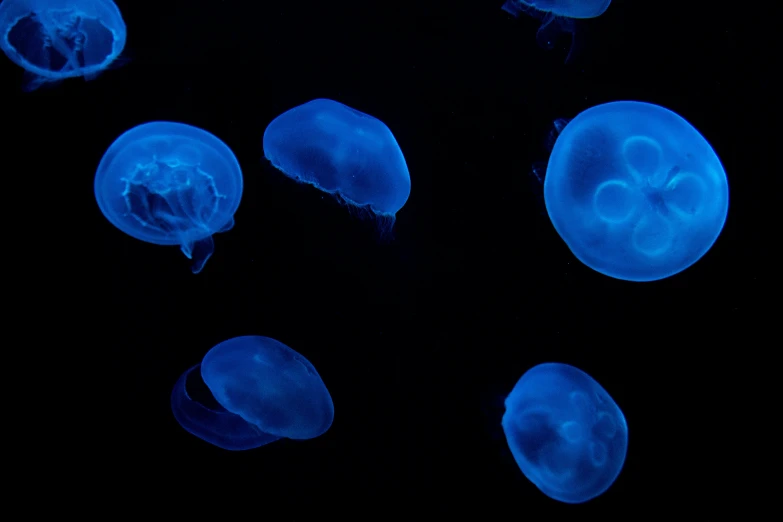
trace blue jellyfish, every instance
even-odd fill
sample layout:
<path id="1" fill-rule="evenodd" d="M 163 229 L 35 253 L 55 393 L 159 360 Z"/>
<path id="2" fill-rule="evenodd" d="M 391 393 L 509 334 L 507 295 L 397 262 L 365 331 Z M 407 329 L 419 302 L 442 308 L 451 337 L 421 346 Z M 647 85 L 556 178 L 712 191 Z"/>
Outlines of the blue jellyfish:
<path id="1" fill-rule="evenodd" d="M 409 172 L 401 150 L 390 129 L 380 120 L 335 101 L 324 99 L 316 99 L 287 111 L 273 120 L 264 131 L 263 144 L 265 156 L 273 165 L 287 176 L 301 182 L 308 183 L 323 191 L 335 196 L 352 206 L 366 209 L 388 225 L 392 225 L 396 214 L 407 201 L 411 188 Z"/>
<path id="2" fill-rule="evenodd" d="M 704 137 L 682 117 L 662 107 L 648 103 L 624 101 L 595 106 L 581 113 L 563 127 L 550 156 L 544 181 L 544 197 L 547 211 L 554 227 L 576 257 L 586 265 L 602 274 L 619 279 L 638 282 L 658 280 L 677 274 L 696 262 L 711 248 L 724 226 L 728 209 L 728 185 L 726 175 L 716 154 Z"/>
<path id="3" fill-rule="evenodd" d="M 177 381 L 171 395 L 171 404 L 174 417 L 185 430 L 205 441 L 227 450 L 245 450 L 259 447 L 282 438 L 302 440 L 318 437 L 330 428 L 335 413 L 331 397 L 319 374 L 309 361 L 291 348 L 271 338 L 259 336 L 244 336 L 227 340 L 215 346 L 206 354 L 201 363 L 187 370 Z M 219 406 L 211 408 L 192 399 L 187 390 L 188 375 L 199 366 L 202 378 Z"/>
<path id="4" fill-rule="evenodd" d="M 0 30 L 2 34 L 0 46 L 9 59 L 27 71 L 29 80 L 25 86 L 26 90 L 33 90 L 48 82 L 58 82 L 67 78 L 80 77 L 91 80 L 112 65 L 122 52 L 126 41 L 126 27 L 118 8 L 112 0 L 4 0 L 0 6 Z"/>
<path id="5" fill-rule="evenodd" d="M 214 251 L 213 234 L 230 230 L 234 225 L 233 216 L 240 203 L 243 187 L 243 178 L 237 159 L 229 148 L 215 136 L 201 129 L 181 123 L 165 122 L 151 122 L 134 127 L 115 140 L 105 153 L 98 167 L 94 183 L 95 196 L 102 213 L 116 228 L 137 239 L 159 245 L 179 245 L 185 256 L 193 260 L 192 271 L 198 274 Z"/>
<path id="6" fill-rule="evenodd" d="M 502 419 L 502 427 L 514 458 L 524 475 L 546 495 L 555 500 L 573 504 L 586 502 L 604 493 L 615 481 L 624 465 L 628 442 L 628 432 L 625 417 L 610 395 L 592 377 L 572 366 L 559 363 L 544 363 L 529 369 L 519 380 L 505 402 L 506 410 Z"/>
<path id="7" fill-rule="evenodd" d="M 572 53 L 576 46 L 576 19 L 586 19 L 598 17 L 606 11 L 612 0 L 507 0 L 501 8 L 516 18 L 523 13 L 541 21 L 541 25 L 537 33 L 536 38 L 538 45 L 545 49 L 552 49 L 558 36 L 563 33 L 571 34 L 572 41 L 567 61 L 571 58 Z"/>

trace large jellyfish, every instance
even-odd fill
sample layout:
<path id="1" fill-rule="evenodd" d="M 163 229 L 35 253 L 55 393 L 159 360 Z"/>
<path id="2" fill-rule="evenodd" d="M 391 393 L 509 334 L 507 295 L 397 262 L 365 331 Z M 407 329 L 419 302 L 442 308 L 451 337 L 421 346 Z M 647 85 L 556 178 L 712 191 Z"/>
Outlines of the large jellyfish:
<path id="1" fill-rule="evenodd" d="M 215 346 L 206 354 L 201 363 L 187 370 L 177 381 L 171 395 L 172 412 L 179 424 L 190 433 L 221 448 L 229 450 L 245 450 L 259 447 L 282 438 L 303 440 L 315 438 L 326 432 L 332 424 L 334 411 L 332 399 L 319 374 L 310 362 L 294 350 L 274 339 L 258 336 L 246 336 L 229 339 Z M 202 379 L 219 405 L 213 408 L 195 401 L 187 391 L 188 375 L 199 366 Z"/>
<path id="2" fill-rule="evenodd" d="M 338 102 L 326 99 L 317 99 L 291 109 L 275 118 L 264 131 L 263 144 L 265 156 L 273 165 L 287 176 L 301 182 L 308 183 L 325 192 L 332 194 L 352 206 L 366 209 L 388 226 L 393 224 L 395 216 L 408 199 L 411 188 L 409 172 L 401 150 L 390 129 L 380 120 Z"/>
<path id="3" fill-rule="evenodd" d="M 523 474 L 547 496 L 558 501 L 575 504 L 588 501 L 604 493 L 615 481 L 624 465 L 628 442 L 628 432 L 625 417 L 613 399 L 592 377 L 572 366 L 559 363 L 545 363 L 534 367 L 523 374 L 505 401 L 506 411 L 502 420 L 502 426 L 510 449 Z"/>
<path id="4" fill-rule="evenodd" d="M 614 278 L 639 282 L 663 279 L 683 271 L 701 258 L 712 246 L 721 232 L 728 213 L 728 185 L 725 172 L 715 152 L 703 136 L 684 119 L 670 110 L 649 103 L 622 101 L 595 106 L 581 113 L 567 124 L 560 120 L 562 130 L 553 147 L 544 178 L 544 197 L 548 214 L 556 230 L 577 258 L 592 269 Z"/>
<path id="5" fill-rule="evenodd" d="M 27 71 L 28 80 L 25 86 L 26 90 L 33 90 L 48 82 L 58 82 L 67 78 L 82 77 L 88 80 L 93 79 L 113 64 L 122 52 L 126 41 L 126 27 L 119 10 L 112 0 L 4 0 L 0 5 L 0 46 L 5 54 L 15 63 Z"/>
<path id="6" fill-rule="evenodd" d="M 243 178 L 237 159 L 227 145 L 213 135 L 203 130 L 186 124 L 170 122 L 150 122 L 130 129 L 115 140 L 105 153 L 98 167 L 94 183 L 95 196 L 102 213 L 116 227 L 136 239 L 159 245 L 179 245 L 185 256 L 193 260 L 192 271 L 198 274 L 214 251 L 213 234 L 230 230 L 234 225 L 233 216 L 240 203 L 243 187 Z"/>
<path id="7" fill-rule="evenodd" d="M 522 12 L 542 22 L 536 36 L 536 40 L 539 46 L 545 49 L 552 49 L 559 35 L 563 33 L 571 34 L 571 46 L 566 61 L 569 61 L 576 46 L 576 27 L 575 20 L 599 17 L 610 6 L 611 0 L 506 0 L 502 7 L 503 10 L 517 18 Z"/>

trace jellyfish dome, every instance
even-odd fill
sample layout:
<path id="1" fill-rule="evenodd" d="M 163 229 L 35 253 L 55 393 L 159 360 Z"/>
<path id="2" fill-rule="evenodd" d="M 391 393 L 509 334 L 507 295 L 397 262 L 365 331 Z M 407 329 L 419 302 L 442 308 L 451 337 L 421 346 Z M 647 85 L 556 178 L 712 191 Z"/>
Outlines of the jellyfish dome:
<path id="1" fill-rule="evenodd" d="M 639 282 L 663 279 L 681 272 L 699 260 L 712 246 L 721 232 L 728 213 L 728 184 L 725 172 L 717 155 L 703 136 L 682 117 L 663 107 L 643 102 L 622 101 L 595 106 L 581 113 L 563 128 L 553 147 L 544 178 L 544 195 L 547 211 L 554 227 L 576 257 L 590 268 L 613 278 Z"/>
<path id="2" fill-rule="evenodd" d="M 242 336 L 225 341 L 210 349 L 200 364 L 189 369 L 177 380 L 171 395 L 171 404 L 174 417 L 186 431 L 218 447 L 229 450 L 243 450 L 256 448 L 283 438 L 302 440 L 318 437 L 330 428 L 335 414 L 332 399 L 318 372 L 307 359 L 281 342 L 263 336 Z M 208 407 L 192 399 L 186 388 L 188 375 L 199 366 L 202 379 L 220 406 L 216 409 Z"/>
<path id="3" fill-rule="evenodd" d="M 350 205 L 369 209 L 375 216 L 393 219 L 408 199 L 411 188 L 409 172 L 401 150 L 391 130 L 380 120 L 338 102 L 326 99 L 316 99 L 292 109 L 278 116 L 266 128 L 263 139 L 264 154 L 271 164 L 288 176 L 300 182 L 308 183 L 325 192 L 335 195 Z"/>
<path id="4" fill-rule="evenodd" d="M 554 500 L 573 504 L 586 502 L 604 493 L 615 482 L 625 462 L 628 443 L 628 430 L 624 415 L 613 399 L 591 376 L 572 366 L 559 363 L 545 363 L 533 367 L 522 376 L 506 399 L 502 425 L 512 455 L 524 475 L 546 495 Z"/>
<path id="5" fill-rule="evenodd" d="M 118 58 L 124 49 L 127 31 L 119 9 L 112 0 L 3 0 L 0 4 L 0 46 L 9 59 L 27 71 L 33 79 L 25 86 L 30 91 L 48 82 L 55 82 L 75 77 L 83 77 L 88 80 L 95 78 Z"/>
<path id="6" fill-rule="evenodd" d="M 192 271 L 198 274 L 214 251 L 213 234 L 230 230 L 235 225 L 233 216 L 239 205 L 243 188 L 243 178 L 237 159 L 227 145 L 213 135 L 203 130 L 186 124 L 170 122 L 150 122 L 130 129 L 114 141 L 104 155 L 98 167 L 94 183 L 95 196 L 102 213 L 117 228 L 136 239 L 159 245 L 178 245 L 186 257 L 193 260 Z"/>

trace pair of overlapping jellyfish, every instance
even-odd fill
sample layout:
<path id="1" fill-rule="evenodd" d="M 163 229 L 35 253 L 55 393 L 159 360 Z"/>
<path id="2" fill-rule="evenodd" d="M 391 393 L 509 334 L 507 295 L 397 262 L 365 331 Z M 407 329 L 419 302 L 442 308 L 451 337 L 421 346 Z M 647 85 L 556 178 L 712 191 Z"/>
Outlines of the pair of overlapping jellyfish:
<path id="1" fill-rule="evenodd" d="M 539 46 L 546 49 L 552 49 L 557 38 L 560 34 L 567 33 L 571 35 L 571 43 L 566 61 L 570 60 L 574 51 L 577 47 L 577 21 L 585 19 L 596 18 L 605 12 L 611 3 L 611 0 L 506 0 L 502 6 L 503 10 L 516 17 L 524 13 L 542 22 L 535 38 Z"/>
<path id="2" fill-rule="evenodd" d="M 279 341 L 263 336 L 244 336 L 230 339 L 216 345 L 204 356 L 201 363 L 190 368 L 177 380 L 171 395 L 171 407 L 175 418 L 184 429 L 197 437 L 223 449 L 238 451 L 257 448 L 283 438 L 302 440 L 318 437 L 330 429 L 334 416 L 333 401 L 321 377 L 313 366 L 305 357 Z M 188 378 L 196 368 L 200 370 L 201 377 L 219 406 L 210 407 L 193 399 L 188 390 Z"/>
<path id="3" fill-rule="evenodd" d="M 670 110 L 650 103 L 623 101 L 603 104 L 587 109 L 570 121 L 558 120 L 554 123 L 556 136 L 543 178 L 543 191 L 547 212 L 556 230 L 575 256 L 583 263 L 599 273 L 622 280 L 641 282 L 659 280 L 677 274 L 697 262 L 713 245 L 722 231 L 728 212 L 728 184 L 726 174 L 717 155 L 708 142 L 688 121 Z"/>
<path id="4" fill-rule="evenodd" d="M 114 64 L 123 51 L 126 41 L 127 29 L 118 7 L 112 0 L 3 0 L 0 4 L 0 47 L 9 59 L 24 69 L 27 74 L 25 90 L 33 90 L 47 83 L 56 83 L 69 78 L 83 77 L 87 80 L 93 79 Z"/>
<path id="5" fill-rule="evenodd" d="M 98 167 L 94 183 L 96 199 L 103 214 L 116 228 L 137 239 L 159 245 L 178 245 L 185 256 L 192 260 L 192 273 L 199 273 L 214 251 L 213 235 L 233 228 L 243 189 L 243 177 L 237 158 L 226 144 L 209 132 L 186 124 L 170 122 L 151 122 L 132 128 L 114 141 L 104 155 Z M 283 113 L 272 121 L 264 132 L 263 147 L 266 158 L 287 176 L 331 194 L 348 205 L 368 211 L 384 229 L 393 223 L 396 213 L 407 201 L 411 188 L 409 172 L 402 152 L 390 129 L 380 120 L 332 100 L 316 99 Z"/>
<path id="6" fill-rule="evenodd" d="M 536 366 L 524 373 L 505 400 L 505 412 L 502 419 L 502 426 L 509 448 L 520 470 L 543 493 L 554 500 L 574 504 L 583 503 L 599 496 L 608 490 L 618 477 L 625 463 L 628 444 L 628 428 L 624 414 L 608 392 L 591 376 L 572 366 L 560 363 L 544 363 Z"/>

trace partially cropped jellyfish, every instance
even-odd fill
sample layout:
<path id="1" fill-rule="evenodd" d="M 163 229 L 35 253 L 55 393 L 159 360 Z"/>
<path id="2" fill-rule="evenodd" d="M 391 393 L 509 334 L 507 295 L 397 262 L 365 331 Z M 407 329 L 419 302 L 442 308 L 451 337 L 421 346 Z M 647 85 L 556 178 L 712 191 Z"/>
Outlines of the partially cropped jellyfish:
<path id="1" fill-rule="evenodd" d="M 203 130 L 186 124 L 170 122 L 150 122 L 130 129 L 115 140 L 105 153 L 98 167 L 94 183 L 95 196 L 102 213 L 116 228 L 137 239 L 159 245 L 178 245 L 185 256 L 193 261 L 192 272 L 198 274 L 214 251 L 213 234 L 230 230 L 234 225 L 233 216 L 239 205 L 243 188 L 243 178 L 237 159 L 227 145 L 213 135 Z"/>
<path id="2" fill-rule="evenodd" d="M 625 461 L 628 443 L 628 430 L 624 415 L 613 399 L 599 383 L 586 373 L 572 366 L 559 363 L 544 363 L 536 366 L 524 373 L 506 399 L 502 426 L 510 449 L 517 464 L 525 476 L 547 496 L 558 501 L 574 504 L 586 502 L 604 493 L 613 484 L 620 473 Z"/>
<path id="3" fill-rule="evenodd" d="M 380 120 L 338 102 L 326 99 L 317 99 L 291 109 L 275 118 L 266 128 L 263 139 L 264 156 L 285 175 L 298 181 L 310 184 L 323 191 L 331 194 L 353 207 L 369 210 L 384 227 L 393 225 L 396 214 L 407 201 L 411 188 L 409 172 L 401 150 L 391 130 Z"/>
<path id="4" fill-rule="evenodd" d="M 171 404 L 174 417 L 184 429 L 199 438 L 226 450 L 244 450 L 257 448 L 283 438 L 302 440 L 318 437 L 330 428 L 334 415 L 333 403 L 327 388 L 313 365 L 304 357 L 279 341 L 263 336 L 244 336 L 230 339 L 215 346 L 206 354 L 201 363 L 187 370 L 177 381 L 171 395 Z M 188 376 L 199 367 L 203 382 L 209 389 L 217 404 L 211 407 L 194 400 L 188 390 Z"/>
<path id="5" fill-rule="evenodd" d="M 539 46 L 545 49 L 552 49 L 559 35 L 568 32 L 571 36 L 571 46 L 566 62 L 570 59 L 573 51 L 576 47 L 576 20 L 594 18 L 604 13 L 610 4 L 612 0 L 506 0 L 502 7 L 503 10 L 517 18 L 522 12 L 542 22 L 536 36 L 536 40 Z"/>
<path id="6" fill-rule="evenodd" d="M 88 80 L 93 79 L 113 64 L 123 51 L 126 40 L 126 27 L 118 8 L 112 0 L 3 0 L 0 6 L 0 46 L 8 58 L 28 72 L 28 80 L 25 86 L 26 90 L 33 90 L 46 83 L 55 82 L 75 77 L 82 77 Z"/>
<path id="7" fill-rule="evenodd" d="M 728 213 L 728 185 L 725 172 L 717 155 L 703 136 L 682 117 L 663 107 L 643 102 L 622 101 L 595 106 L 583 112 L 564 126 L 553 147 L 544 178 L 544 196 L 547 212 L 555 228 L 575 256 L 587 266 L 605 275 L 619 279 L 640 282 L 658 280 L 677 274 L 698 261 L 712 246 L 721 232 Z"/>

